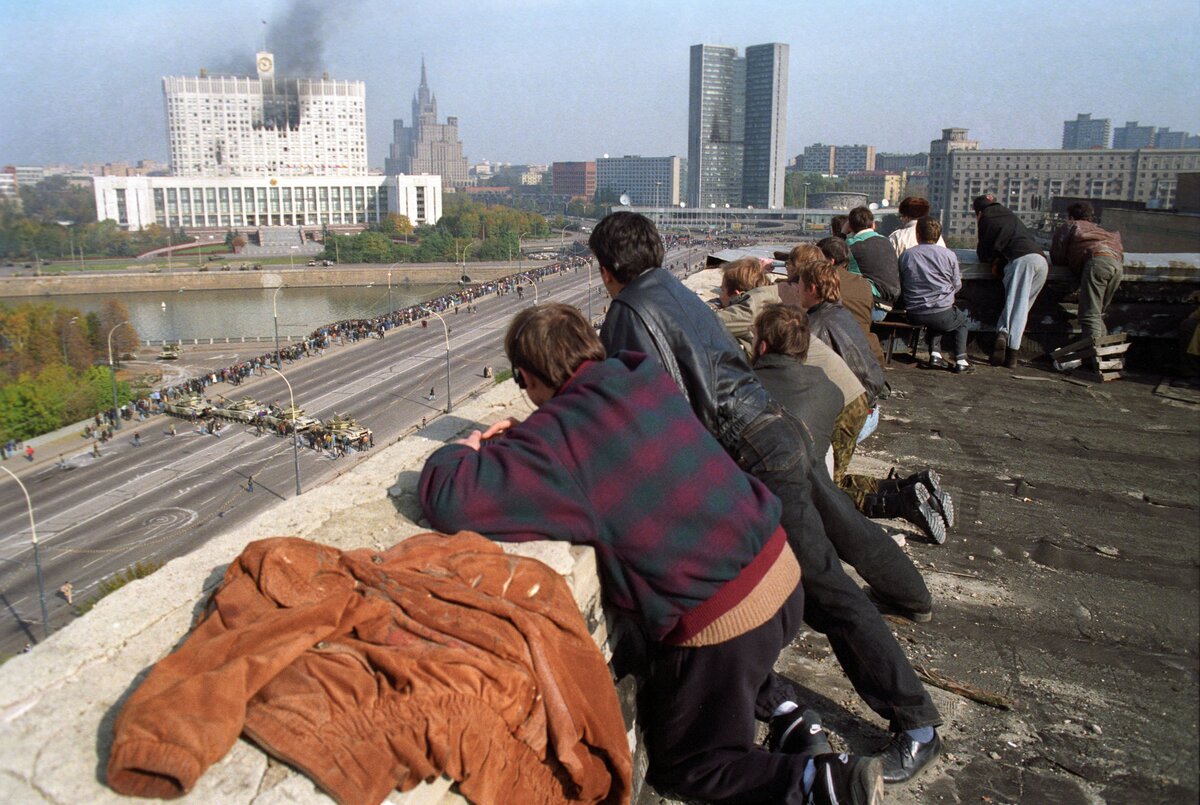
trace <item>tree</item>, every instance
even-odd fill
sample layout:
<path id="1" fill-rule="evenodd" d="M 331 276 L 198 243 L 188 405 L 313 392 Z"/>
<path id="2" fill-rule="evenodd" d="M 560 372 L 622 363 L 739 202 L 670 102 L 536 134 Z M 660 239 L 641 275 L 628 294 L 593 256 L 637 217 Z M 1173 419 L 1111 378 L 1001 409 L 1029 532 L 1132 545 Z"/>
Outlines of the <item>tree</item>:
<path id="1" fill-rule="evenodd" d="M 132 352 L 136 349 L 140 339 L 137 332 L 131 323 L 121 324 L 129 321 L 130 316 L 127 307 L 118 299 L 108 298 L 104 302 L 100 316 L 103 333 L 102 335 L 106 358 L 110 340 L 114 362 L 119 364 L 120 356 Z"/>

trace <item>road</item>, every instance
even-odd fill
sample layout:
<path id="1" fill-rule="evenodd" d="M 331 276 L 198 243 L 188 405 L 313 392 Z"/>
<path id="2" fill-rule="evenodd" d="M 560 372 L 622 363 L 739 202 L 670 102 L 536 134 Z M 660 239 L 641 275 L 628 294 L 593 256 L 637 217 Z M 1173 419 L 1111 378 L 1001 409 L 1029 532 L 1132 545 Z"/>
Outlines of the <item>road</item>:
<path id="1" fill-rule="evenodd" d="M 165 562 L 190 551 L 218 533 L 246 521 L 297 490 L 291 441 L 272 435 L 256 436 L 253 427 L 228 424 L 218 437 L 202 433 L 183 420 L 159 416 L 143 422 L 126 423 L 97 459 L 84 444 L 63 456 L 66 466 L 34 465 L 22 472 L 20 459 L 5 463 L 27 486 L 34 510 L 50 632 L 77 616 L 59 589 L 69 581 L 76 605 L 96 595 L 99 583 L 139 561 Z M 283 365 L 298 407 L 321 419 L 346 411 L 374 432 L 376 448 L 396 441 L 424 421 L 444 413 L 447 399 L 446 334 L 437 318 L 423 326 L 393 328 L 385 337 L 330 348 L 325 355 Z M 507 369 L 502 342 L 510 318 L 523 307 L 550 300 L 572 304 L 598 320 L 609 300 L 594 271 L 580 269 L 523 286 L 523 295 L 487 296 L 476 303 L 477 312 L 448 313 L 451 393 L 456 401 L 493 382 L 483 377 L 484 367 Z M 0 655 L 16 652 L 43 637 L 33 549 L 25 500 L 10 478 L 0 474 L 0 612 Z M 340 460 L 303 448 L 298 451 L 301 489 L 315 487 L 371 454 L 353 454 Z M 249 395 L 263 402 L 288 403 L 288 389 L 278 376 L 268 371 L 235 387 L 223 383 L 208 388 L 208 397 Z M 700 248 L 668 254 L 668 262 L 696 261 Z M 131 444 L 135 429 L 141 446 Z M 426 399 L 432 387 L 438 397 Z M 178 435 L 167 433 L 173 423 Z"/>

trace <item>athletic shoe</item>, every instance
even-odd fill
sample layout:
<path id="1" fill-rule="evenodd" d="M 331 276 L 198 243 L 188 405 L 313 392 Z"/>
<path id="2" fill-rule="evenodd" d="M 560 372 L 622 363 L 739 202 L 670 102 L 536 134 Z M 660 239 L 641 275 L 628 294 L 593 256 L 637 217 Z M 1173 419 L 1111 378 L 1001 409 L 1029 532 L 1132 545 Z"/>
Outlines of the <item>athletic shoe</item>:
<path id="1" fill-rule="evenodd" d="M 797 710 L 772 718 L 769 727 L 767 747 L 774 752 L 817 755 L 833 752 L 822 727 L 819 714 L 812 710 Z"/>
<path id="2" fill-rule="evenodd" d="M 804 800 L 807 805 L 882 805 L 883 799 L 882 761 L 877 757 L 865 757 L 843 753 L 839 754 L 823 754 L 813 758 L 816 769 L 816 777 Z"/>
<path id="3" fill-rule="evenodd" d="M 868 587 L 864 590 L 868 598 L 882 614 L 889 614 L 899 616 L 916 623 L 926 623 L 932 621 L 932 609 L 917 609 L 893 602 L 884 598 L 873 588 Z"/>
<path id="4" fill-rule="evenodd" d="M 900 516 L 919 527 L 937 544 L 943 544 L 946 540 L 946 524 L 936 506 L 932 501 L 929 491 L 924 484 L 919 483 L 900 489 L 901 501 Z"/>
<path id="5" fill-rule="evenodd" d="M 933 502 L 942 516 L 948 530 L 953 528 L 955 523 L 955 508 L 951 495 L 940 486 L 940 475 L 930 467 L 916 473 L 907 480 L 913 480 L 925 486 L 928 491 Z"/>
<path id="6" fill-rule="evenodd" d="M 876 757 L 882 762 L 882 774 L 884 782 L 889 783 L 905 782 L 913 778 L 928 766 L 942 752 L 942 742 L 935 730 L 933 740 L 923 743 L 915 740 L 905 732 L 895 733 L 890 743 L 882 749 Z"/>

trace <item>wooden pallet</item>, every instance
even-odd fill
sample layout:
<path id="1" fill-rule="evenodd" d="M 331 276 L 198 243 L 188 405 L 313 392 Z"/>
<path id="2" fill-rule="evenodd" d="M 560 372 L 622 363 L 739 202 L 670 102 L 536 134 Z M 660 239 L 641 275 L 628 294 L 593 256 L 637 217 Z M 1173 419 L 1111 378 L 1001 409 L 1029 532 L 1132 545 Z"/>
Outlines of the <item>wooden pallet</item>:
<path id="1" fill-rule="evenodd" d="M 1057 371 L 1077 373 L 1087 379 L 1103 382 L 1119 379 L 1123 370 L 1124 356 L 1130 345 L 1127 334 L 1121 333 L 1095 339 L 1087 338 L 1074 342 L 1051 352 L 1050 356 Z M 1095 358 L 1098 371 L 1089 368 L 1084 369 L 1084 362 Z"/>

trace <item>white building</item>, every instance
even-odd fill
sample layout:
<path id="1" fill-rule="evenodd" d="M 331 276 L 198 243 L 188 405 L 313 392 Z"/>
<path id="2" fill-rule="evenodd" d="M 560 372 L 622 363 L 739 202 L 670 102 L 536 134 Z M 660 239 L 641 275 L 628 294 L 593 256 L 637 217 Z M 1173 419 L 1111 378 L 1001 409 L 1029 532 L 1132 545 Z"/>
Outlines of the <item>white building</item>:
<path id="1" fill-rule="evenodd" d="M 681 202 L 685 190 L 681 158 L 677 156 L 661 157 L 646 157 L 626 155 L 618 158 L 603 157 L 596 160 L 596 191 L 601 198 L 613 200 L 627 193 L 632 205 L 645 206 L 676 206 Z"/>
<path id="2" fill-rule="evenodd" d="M 229 230 L 264 227 L 322 228 L 326 226 L 370 225 L 390 213 L 404 215 L 415 225 L 434 225 L 442 215 L 442 179 L 436 175 L 400 176 L 362 176 L 246 177 L 98 177 L 93 180 L 98 220 L 113 220 L 127 230 L 141 230 L 152 224 L 174 228 Z"/>
<path id="3" fill-rule="evenodd" d="M 255 176 L 364 175 L 368 172 L 365 115 L 365 84 L 360 81 L 277 77 L 273 54 L 261 51 L 256 55 L 257 76 L 209 75 L 203 69 L 198 77 L 163 77 L 172 174 L 176 176 Z"/>

